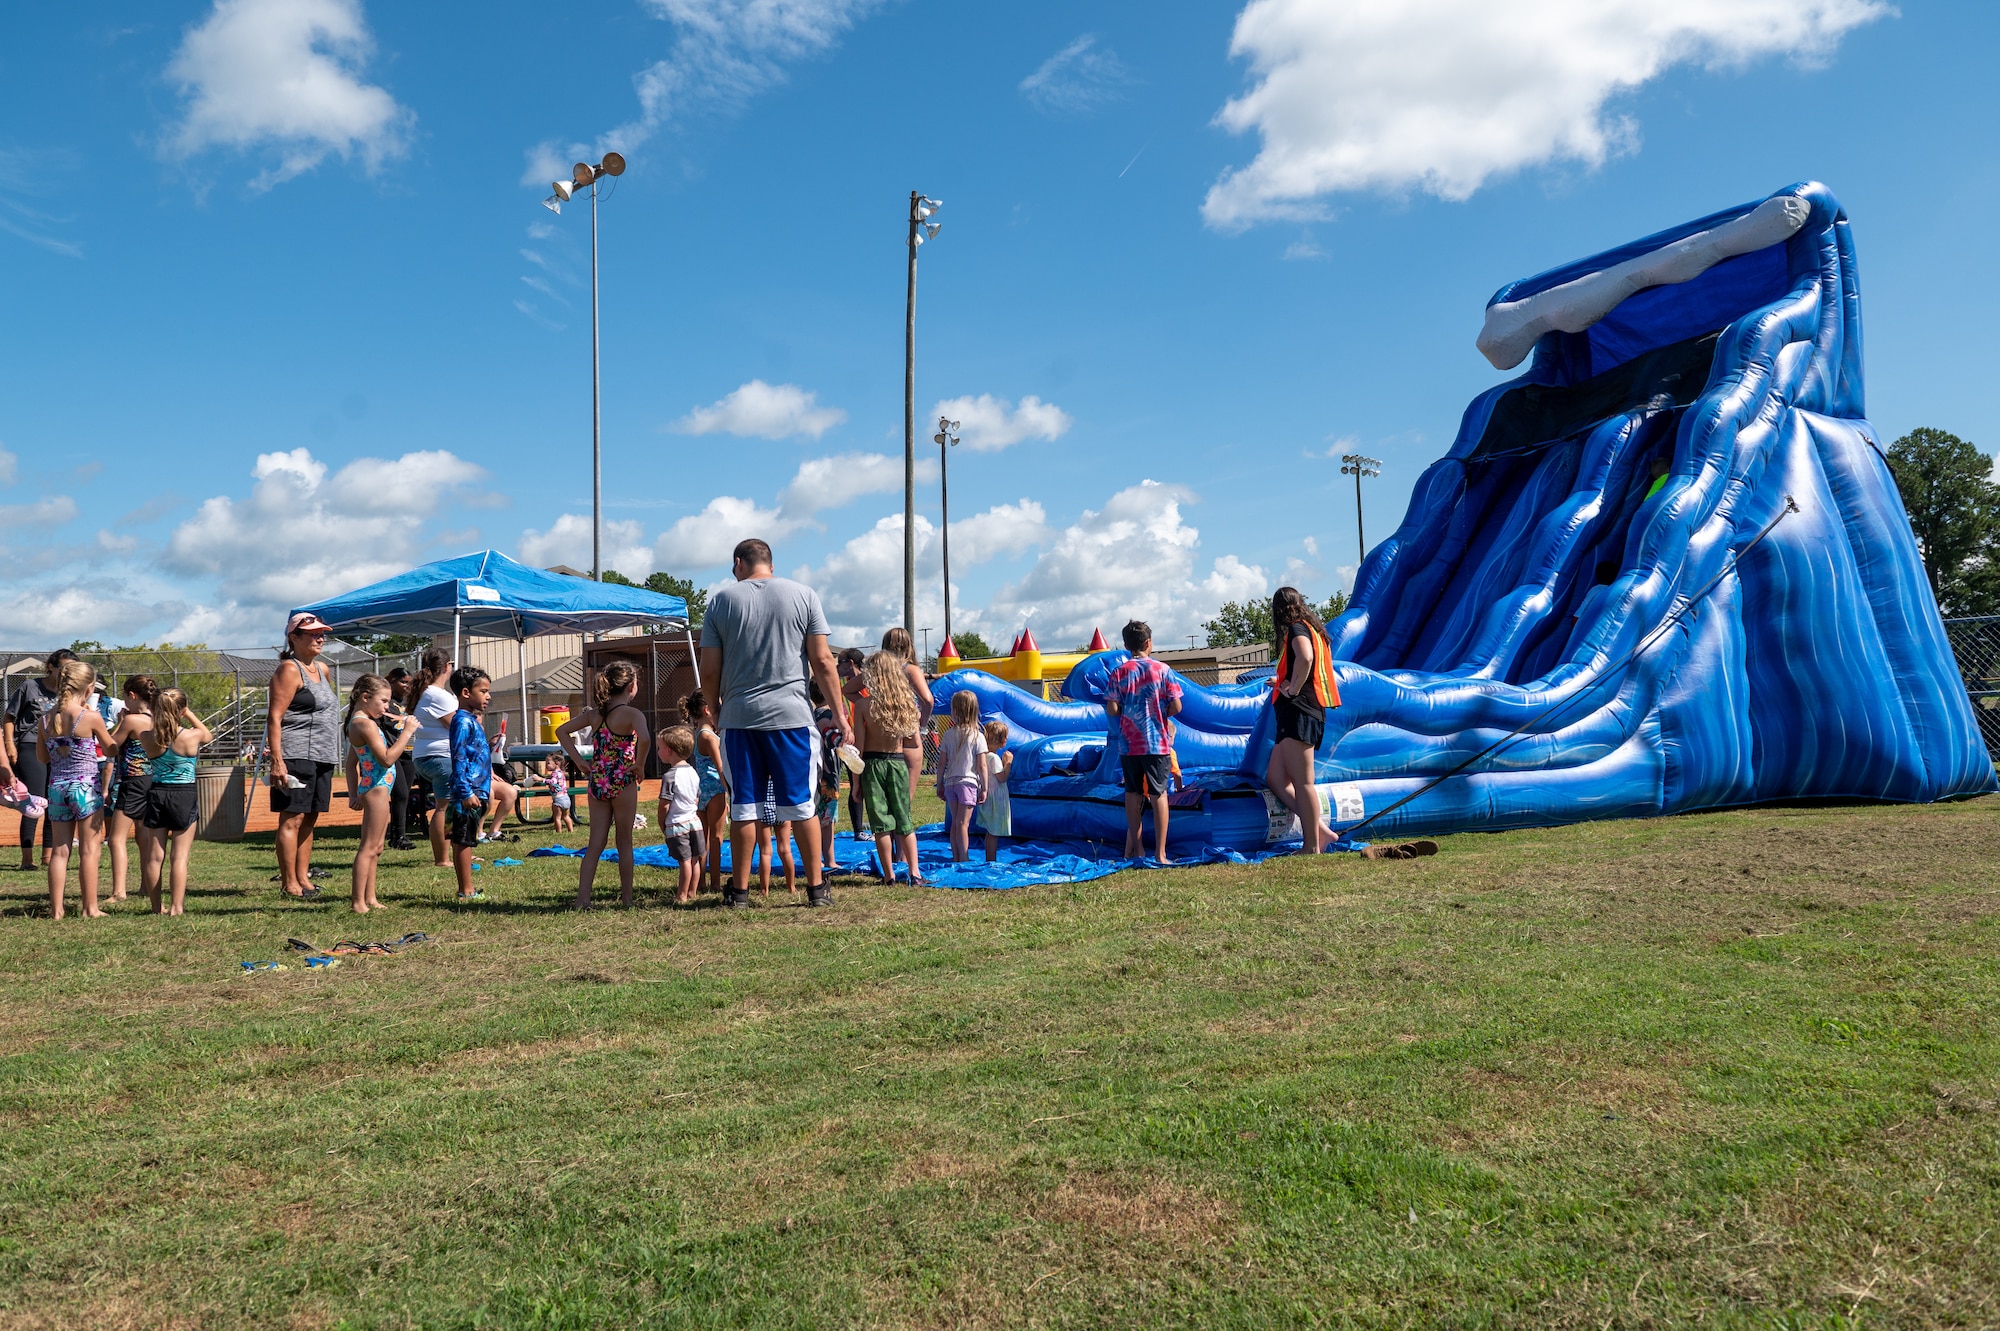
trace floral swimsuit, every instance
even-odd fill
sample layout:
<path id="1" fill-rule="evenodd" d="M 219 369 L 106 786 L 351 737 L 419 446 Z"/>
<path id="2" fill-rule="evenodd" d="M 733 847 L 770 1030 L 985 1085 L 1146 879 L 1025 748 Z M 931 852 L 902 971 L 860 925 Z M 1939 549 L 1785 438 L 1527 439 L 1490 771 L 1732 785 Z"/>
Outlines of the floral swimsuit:
<path id="1" fill-rule="evenodd" d="M 619 735 L 609 729 L 608 723 L 599 727 L 594 737 L 594 749 L 591 761 L 588 788 L 591 798 L 608 802 L 624 791 L 638 784 L 639 772 L 636 757 L 637 733 Z"/>

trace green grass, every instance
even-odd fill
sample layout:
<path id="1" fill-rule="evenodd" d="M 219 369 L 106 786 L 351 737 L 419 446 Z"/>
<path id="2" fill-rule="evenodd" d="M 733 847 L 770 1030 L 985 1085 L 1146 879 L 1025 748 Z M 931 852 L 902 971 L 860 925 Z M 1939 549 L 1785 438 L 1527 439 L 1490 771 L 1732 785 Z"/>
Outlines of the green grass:
<path id="1" fill-rule="evenodd" d="M 159 920 L 123 906 L 104 922 L 27 918 L 39 879 L 0 876 L 0 1326 L 832 1326 L 867 1325 L 1982 1326 L 2000 1321 L 2000 980 L 1993 882 L 2000 799 L 1937 807 L 1775 810 L 1447 839 L 1435 860 L 1373 864 L 1348 856 L 1125 875 L 1085 885 L 982 893 L 843 886 L 833 911 L 795 909 L 781 891 L 746 914 L 659 908 L 665 874 L 641 872 L 645 909 L 567 914 L 574 860 L 481 872 L 493 904 L 459 911 L 422 853 L 385 859 L 381 918 L 276 902 L 267 841 L 199 848 L 187 917 Z M 368 938 L 429 930 L 435 946 L 331 970 L 236 978 L 240 960 L 280 957 L 287 934 L 325 941 L 359 930 Z M 322 858 L 342 866 L 352 842 L 333 836 Z"/>

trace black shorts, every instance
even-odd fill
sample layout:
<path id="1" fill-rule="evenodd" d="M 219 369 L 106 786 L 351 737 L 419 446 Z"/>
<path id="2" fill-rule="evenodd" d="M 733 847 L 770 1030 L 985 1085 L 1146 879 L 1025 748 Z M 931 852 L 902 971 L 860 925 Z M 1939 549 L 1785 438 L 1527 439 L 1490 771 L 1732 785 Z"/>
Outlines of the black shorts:
<path id="1" fill-rule="evenodd" d="M 274 814 L 325 813 L 330 808 L 332 780 L 336 765 L 305 760 L 288 761 L 287 765 L 289 775 L 303 783 L 303 788 L 291 788 L 282 781 L 269 785 L 269 807 Z"/>
<path id="2" fill-rule="evenodd" d="M 1316 750 L 1323 738 L 1325 726 L 1323 710 L 1309 710 L 1290 698 L 1279 694 L 1275 701 L 1274 708 L 1276 715 L 1276 736 L 1278 740 L 1292 739 L 1301 742 L 1309 750 Z"/>
<path id="3" fill-rule="evenodd" d="M 483 804 L 476 808 L 469 806 L 462 810 L 452 807 L 449 813 L 449 842 L 453 847 L 476 848 L 479 843 L 479 831 L 484 818 L 485 810 Z"/>
<path id="4" fill-rule="evenodd" d="M 118 782 L 114 807 L 115 812 L 123 814 L 135 823 L 143 824 L 148 806 L 152 780 L 150 774 L 143 772 L 133 772 L 127 774 Z"/>
<path id="5" fill-rule="evenodd" d="M 1121 757 L 1125 791 L 1149 797 L 1167 794 L 1171 787 L 1171 754 L 1125 755 Z"/>
<path id="6" fill-rule="evenodd" d="M 197 786 L 193 783 L 169 784 L 153 783 L 149 791 L 143 822 L 146 827 L 175 834 L 185 831 L 194 826 L 197 820 Z"/>
<path id="7" fill-rule="evenodd" d="M 701 828 L 696 826 L 681 832 L 668 835 L 665 843 L 677 862 L 686 863 L 692 861 L 698 863 L 705 857 L 705 843 Z"/>

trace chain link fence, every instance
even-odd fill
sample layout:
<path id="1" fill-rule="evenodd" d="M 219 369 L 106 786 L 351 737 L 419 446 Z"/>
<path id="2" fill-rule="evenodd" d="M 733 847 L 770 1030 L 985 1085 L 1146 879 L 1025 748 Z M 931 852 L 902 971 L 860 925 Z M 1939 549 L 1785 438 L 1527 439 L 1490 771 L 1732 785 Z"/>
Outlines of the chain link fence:
<path id="1" fill-rule="evenodd" d="M 2000 615 L 1944 619 L 1945 628 L 1990 756 L 2000 762 Z"/>
<path id="2" fill-rule="evenodd" d="M 269 682 L 279 663 L 276 651 L 270 648 L 216 649 L 196 646 L 76 652 L 79 658 L 91 665 L 112 696 L 117 699 L 132 676 L 148 675 L 165 688 L 179 688 L 188 696 L 190 708 L 205 721 L 216 738 L 203 752 L 204 762 L 258 762 L 264 746 Z M 399 665 L 414 672 L 419 652 L 382 656 L 345 643 L 333 642 L 319 659 L 329 665 L 336 694 L 341 696 L 364 673 L 384 674 Z M 14 694 L 42 677 L 46 658 L 53 648 L 0 650 L 0 711 Z"/>

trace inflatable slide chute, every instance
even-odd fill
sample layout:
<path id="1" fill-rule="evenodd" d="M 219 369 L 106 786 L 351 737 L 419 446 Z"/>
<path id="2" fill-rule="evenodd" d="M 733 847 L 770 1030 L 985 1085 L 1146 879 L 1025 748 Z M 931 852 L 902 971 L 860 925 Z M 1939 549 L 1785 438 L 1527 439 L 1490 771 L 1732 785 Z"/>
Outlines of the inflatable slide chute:
<path id="1" fill-rule="evenodd" d="M 1471 402 L 1451 449 L 1419 478 L 1402 526 L 1366 555 L 1347 612 L 1329 626 L 1343 704 L 1330 712 L 1316 770 L 1335 827 L 1349 828 L 1419 790 L 1425 793 L 1369 824 L 1367 837 L 1528 826 L 1816 797 L 1927 801 L 1993 790 L 1997 785 L 1879 440 L 1865 418 L 1858 281 L 1848 220 L 1829 190 L 1810 182 L 1504 287 L 1491 299 L 1478 346 L 1498 367 L 1529 366 Z M 1123 839 L 1116 745 L 1098 699 L 1121 653 L 1098 653 L 1075 666 L 1057 704 L 968 671 L 943 677 L 935 691 L 942 710 L 957 687 L 978 688 L 984 714 L 1005 716 L 1026 752 L 1012 789 L 1017 834 Z M 1188 697 L 1175 746 L 1188 787 L 1175 795 L 1171 844 L 1251 848 L 1296 835 L 1296 825 L 1261 792 L 1273 734 L 1266 686 L 1204 688 L 1182 679 Z"/>

